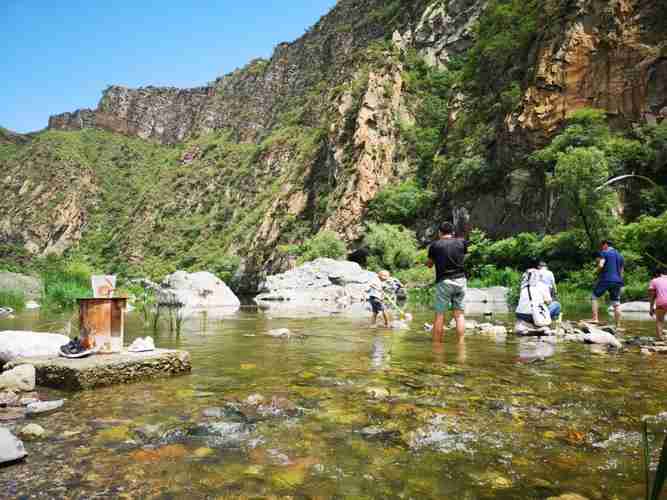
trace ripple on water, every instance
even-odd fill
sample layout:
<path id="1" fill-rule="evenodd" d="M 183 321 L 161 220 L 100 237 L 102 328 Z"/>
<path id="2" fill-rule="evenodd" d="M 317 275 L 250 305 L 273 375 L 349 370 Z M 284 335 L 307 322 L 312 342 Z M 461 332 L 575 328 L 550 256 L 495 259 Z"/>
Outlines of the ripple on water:
<path id="1" fill-rule="evenodd" d="M 236 496 L 275 497 L 540 498 L 571 492 L 594 498 L 632 497 L 643 480 L 639 457 L 641 415 L 666 412 L 667 357 L 648 361 L 630 349 L 619 355 L 593 356 L 584 345 L 560 345 L 539 363 L 517 364 L 517 357 L 540 354 L 539 347 L 509 337 L 501 344 L 483 336 L 470 337 L 460 346 L 451 335 L 438 346 L 420 329 L 382 335 L 367 328 L 367 322 L 339 318 L 284 320 L 279 326 L 307 333 L 304 342 L 281 342 L 260 333 L 273 327 L 263 315 L 245 312 L 221 322 L 185 325 L 180 337 L 161 330 L 154 334 L 158 346 L 191 350 L 194 367 L 192 375 L 68 395 L 49 390 L 48 399 L 68 398 L 62 412 L 37 418 L 50 437 L 27 443 L 30 461 L 0 471 L 0 490 L 15 496 L 115 496 L 131 491 L 136 497 L 199 497 Z M 128 316 L 128 340 L 150 334 L 135 315 Z M 648 326 L 632 324 L 633 334 L 646 334 Z M 23 323 L 11 327 L 31 329 L 28 315 Z M 8 423 L 13 431 L 21 424 Z M 424 315 L 415 325 L 428 320 Z"/>

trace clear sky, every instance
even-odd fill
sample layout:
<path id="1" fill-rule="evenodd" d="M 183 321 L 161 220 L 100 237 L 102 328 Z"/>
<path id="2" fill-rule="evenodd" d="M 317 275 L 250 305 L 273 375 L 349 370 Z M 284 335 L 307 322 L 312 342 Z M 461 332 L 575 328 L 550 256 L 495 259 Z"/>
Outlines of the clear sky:
<path id="1" fill-rule="evenodd" d="M 0 33 L 3 40 L 0 52 L 0 126 L 21 132 L 39 130 L 47 125 L 49 115 L 81 108 L 95 108 L 105 86 L 116 84 L 134 87 L 147 85 L 189 87 L 202 85 L 245 64 L 255 57 L 269 57 L 276 44 L 298 38 L 335 4 L 334 0 L 19 0 L 0 0 Z"/>

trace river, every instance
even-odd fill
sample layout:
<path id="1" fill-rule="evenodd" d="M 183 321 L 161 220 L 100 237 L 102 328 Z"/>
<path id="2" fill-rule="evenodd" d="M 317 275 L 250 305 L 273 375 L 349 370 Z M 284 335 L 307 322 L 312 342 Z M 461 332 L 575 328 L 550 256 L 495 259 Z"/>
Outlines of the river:
<path id="1" fill-rule="evenodd" d="M 190 351 L 194 367 L 191 375 L 75 393 L 40 391 L 42 397 L 67 399 L 61 411 L 32 419 L 48 431 L 48 438 L 25 442 L 29 455 L 26 462 L 0 470 L 0 490 L 2 498 L 256 498 L 289 496 L 297 498 L 408 498 L 497 499 L 542 498 L 573 492 L 591 499 L 643 498 L 645 485 L 641 451 L 641 416 L 667 411 L 667 356 L 644 358 L 637 348 L 613 354 L 581 344 L 558 344 L 553 355 L 543 360 L 533 358 L 531 342 L 511 337 L 470 336 L 460 345 L 450 332 L 443 344 L 434 344 L 420 326 L 431 317 L 418 313 L 410 331 L 370 329 L 367 321 L 340 318 L 280 320 L 248 307 L 233 317 L 216 322 L 186 321 L 179 336 L 162 328 L 155 336 L 157 346 Z M 0 320 L 0 330 L 19 329 L 53 331 L 64 324 L 64 316 L 42 312 L 27 312 L 12 320 Z M 151 333 L 136 314 L 128 315 L 126 342 Z M 627 334 L 652 335 L 652 322 L 627 322 Z M 297 335 L 289 339 L 272 338 L 264 333 L 284 326 Z"/>

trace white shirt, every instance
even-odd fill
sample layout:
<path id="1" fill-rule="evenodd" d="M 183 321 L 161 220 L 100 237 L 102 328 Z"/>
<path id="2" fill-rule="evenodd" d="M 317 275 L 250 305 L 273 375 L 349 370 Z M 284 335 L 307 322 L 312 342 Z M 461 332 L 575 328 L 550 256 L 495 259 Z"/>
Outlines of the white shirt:
<path id="1" fill-rule="evenodd" d="M 532 295 L 532 303 L 536 304 L 549 303 L 553 300 L 552 299 L 549 287 L 541 281 L 530 284 L 530 295 L 529 297 L 528 286 L 523 286 L 521 289 L 519 301 L 518 305 L 515 313 L 531 315 L 532 313 L 531 302 L 530 298 Z"/>
<path id="2" fill-rule="evenodd" d="M 551 288 L 555 288 L 555 283 L 556 285 L 554 274 L 550 270 L 546 268 L 542 268 L 537 271 L 537 274 L 540 281 L 546 285 Z"/>

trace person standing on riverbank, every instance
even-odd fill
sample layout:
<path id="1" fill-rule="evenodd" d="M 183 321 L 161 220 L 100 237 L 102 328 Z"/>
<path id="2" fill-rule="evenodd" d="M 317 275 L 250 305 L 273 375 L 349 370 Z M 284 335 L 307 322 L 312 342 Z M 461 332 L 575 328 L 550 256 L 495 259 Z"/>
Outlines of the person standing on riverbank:
<path id="1" fill-rule="evenodd" d="M 649 288 L 650 310 L 650 316 L 655 317 L 656 325 L 656 337 L 659 341 L 665 339 L 663 331 L 664 327 L 665 317 L 667 313 L 667 269 L 660 269 L 657 277 L 650 282 Z"/>
<path id="2" fill-rule="evenodd" d="M 468 247 L 468 243 L 465 238 L 454 238 L 454 226 L 448 222 L 443 222 L 439 229 L 439 238 L 429 246 L 427 267 L 435 267 L 435 317 L 433 327 L 433 340 L 442 340 L 446 311 L 451 309 L 455 320 L 457 334 L 461 342 L 465 332 L 464 305 L 467 283 L 464 267 L 464 261 Z"/>
<path id="3" fill-rule="evenodd" d="M 620 324 L 620 303 L 621 291 L 624 284 L 623 276 L 624 272 L 624 258 L 612 245 L 610 241 L 606 240 L 601 243 L 600 251 L 597 255 L 597 263 L 596 270 L 598 274 L 598 280 L 592 295 L 592 323 L 599 323 L 599 314 L 598 299 L 602 297 L 605 293 L 608 293 L 614 310 L 614 315 L 616 326 Z"/>

